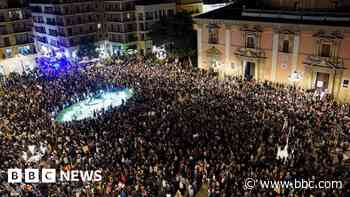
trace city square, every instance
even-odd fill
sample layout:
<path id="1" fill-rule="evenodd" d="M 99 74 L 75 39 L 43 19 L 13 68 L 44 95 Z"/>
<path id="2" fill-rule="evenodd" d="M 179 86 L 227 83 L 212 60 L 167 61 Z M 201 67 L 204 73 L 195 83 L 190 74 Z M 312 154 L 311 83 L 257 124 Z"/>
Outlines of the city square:
<path id="1" fill-rule="evenodd" d="M 16 5 L 10 0 L 0 5 L 0 63 L 1 67 L 0 96 L 0 196 L 51 197 L 137 196 L 176 197 L 276 197 L 298 196 L 346 197 L 350 195 L 350 112 L 348 82 L 350 63 L 350 52 L 347 43 L 350 37 L 350 15 L 347 1 L 277 1 L 273 0 L 255 1 L 157 1 L 49 0 L 18 1 Z M 87 181 L 80 176 L 79 181 L 32 182 L 26 172 L 18 183 L 9 180 L 14 169 L 24 170 L 31 169 L 50 169 L 59 172 L 101 172 L 101 181 Z M 16 23 L 28 25 L 19 30 Z"/>

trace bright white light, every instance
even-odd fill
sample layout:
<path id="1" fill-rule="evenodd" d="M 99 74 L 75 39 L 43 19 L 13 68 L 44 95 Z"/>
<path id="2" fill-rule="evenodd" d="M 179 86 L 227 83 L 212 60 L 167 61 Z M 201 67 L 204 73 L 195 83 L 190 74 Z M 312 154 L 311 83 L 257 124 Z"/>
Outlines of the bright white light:
<path id="1" fill-rule="evenodd" d="M 44 54 L 42 55 L 48 56 L 50 53 L 50 49 L 49 48 L 45 46 L 41 46 L 40 51 Z"/>
<path id="2" fill-rule="evenodd" d="M 76 50 L 72 52 L 72 58 L 75 59 L 78 57 L 77 54 L 77 50 Z"/>
<path id="3" fill-rule="evenodd" d="M 289 75 L 288 79 L 292 82 L 297 82 L 301 80 L 303 79 L 301 78 L 303 78 L 301 74 L 295 70 L 291 75 Z"/>
<path id="4" fill-rule="evenodd" d="M 153 46 L 152 49 L 152 53 L 156 55 L 155 56 L 160 60 L 162 60 L 166 59 L 167 55 L 166 51 L 164 46 L 159 47 L 155 46 Z"/>
<path id="5" fill-rule="evenodd" d="M 121 105 L 123 101 L 126 101 L 133 96 L 133 90 L 128 88 L 118 91 L 103 91 L 99 94 L 93 97 L 89 97 L 84 100 L 73 105 L 65 109 L 57 115 L 56 121 L 61 122 L 65 122 L 75 120 L 81 120 L 94 117 L 94 112 L 100 112 L 107 109 L 109 107 L 116 107 Z"/>
<path id="6" fill-rule="evenodd" d="M 56 52 L 56 58 L 61 59 L 63 56 L 64 55 L 60 52 Z"/>

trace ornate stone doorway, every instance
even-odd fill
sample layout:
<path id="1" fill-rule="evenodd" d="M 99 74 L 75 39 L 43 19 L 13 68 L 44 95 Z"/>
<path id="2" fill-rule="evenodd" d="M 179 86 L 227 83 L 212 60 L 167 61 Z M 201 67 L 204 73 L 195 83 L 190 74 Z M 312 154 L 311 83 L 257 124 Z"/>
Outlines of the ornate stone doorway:
<path id="1" fill-rule="evenodd" d="M 328 89 L 329 83 L 329 79 L 330 77 L 329 73 L 317 72 L 316 75 L 316 80 L 315 84 L 317 89 L 319 89 L 323 91 Z"/>
<path id="2" fill-rule="evenodd" d="M 246 63 L 245 61 L 244 70 L 244 79 L 249 80 L 251 80 L 255 78 L 255 63 L 253 62 L 247 61 Z"/>

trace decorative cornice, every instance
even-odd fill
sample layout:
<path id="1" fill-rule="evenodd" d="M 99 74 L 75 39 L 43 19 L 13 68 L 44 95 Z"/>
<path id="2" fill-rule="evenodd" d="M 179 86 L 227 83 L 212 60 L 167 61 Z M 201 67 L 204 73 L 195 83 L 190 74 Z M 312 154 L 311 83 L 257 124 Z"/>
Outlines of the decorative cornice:
<path id="1" fill-rule="evenodd" d="M 261 27 L 257 25 L 253 26 L 243 25 L 240 29 L 240 31 L 251 32 L 262 32 L 262 27 Z"/>
<path id="2" fill-rule="evenodd" d="M 311 55 L 305 59 L 304 64 L 308 66 L 315 66 L 332 69 L 345 69 L 343 59 L 339 57 L 323 57 Z"/>
<path id="3" fill-rule="evenodd" d="M 263 59 L 267 58 L 265 56 L 265 52 L 261 49 L 242 48 L 239 48 L 235 53 L 235 55 L 239 57 L 243 57 L 250 58 L 259 59 L 263 58 Z"/>
<path id="4" fill-rule="evenodd" d="M 338 31 L 330 32 L 326 32 L 322 30 L 320 31 L 319 31 L 312 36 L 315 37 L 329 39 L 343 39 L 344 35 L 340 32 Z"/>
<path id="5" fill-rule="evenodd" d="M 208 56 L 213 56 L 213 55 L 217 56 L 221 56 L 222 54 L 220 50 L 213 46 L 213 47 L 210 48 L 206 50 L 206 52 Z"/>
<path id="6" fill-rule="evenodd" d="M 272 28 L 277 27 L 284 28 L 284 27 L 288 28 L 289 27 L 294 26 L 295 29 L 302 31 L 306 30 L 317 31 L 321 28 L 328 28 L 326 27 L 333 28 L 341 28 L 342 33 L 350 33 L 350 27 L 348 26 L 331 26 L 327 25 L 307 24 L 303 24 L 283 23 L 274 22 L 254 21 L 233 20 L 217 19 L 204 19 L 196 18 L 193 20 L 197 23 L 198 22 L 205 24 L 212 23 L 219 24 L 238 25 L 242 26 L 243 25 L 255 25 L 259 24 L 259 26 L 264 27 L 268 27 Z"/>

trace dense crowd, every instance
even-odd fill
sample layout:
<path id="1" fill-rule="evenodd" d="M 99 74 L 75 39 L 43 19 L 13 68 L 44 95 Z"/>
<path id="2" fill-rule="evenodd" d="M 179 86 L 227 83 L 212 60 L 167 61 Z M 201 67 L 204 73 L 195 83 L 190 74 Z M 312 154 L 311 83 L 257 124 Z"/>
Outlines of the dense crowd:
<path id="1" fill-rule="evenodd" d="M 12 195 L 23 196 L 155 196 L 194 196 L 198 191 L 206 190 L 211 197 L 228 196 L 236 197 L 247 196 L 325 196 L 346 197 L 350 196 L 349 186 L 350 166 L 346 157 L 350 142 L 349 106 L 336 103 L 328 98 L 321 98 L 316 94 L 291 87 L 267 82 L 246 81 L 238 77 L 229 77 L 219 80 L 215 74 L 181 68 L 178 63 L 169 62 L 160 65 L 144 59 L 132 59 L 109 66 L 94 66 L 81 70 L 72 70 L 54 77 L 48 77 L 37 71 L 21 76 L 12 76 L 6 80 L 0 100 L 0 165 L 1 173 L 0 196 Z M 56 112 L 89 94 L 112 85 L 132 88 L 136 94 L 121 106 L 98 113 L 91 119 L 61 123 L 55 122 L 52 112 Z M 95 170 L 102 169 L 103 181 L 88 183 L 77 182 L 42 184 L 7 184 L 7 168 L 40 168 Z M 343 189 L 284 189 L 280 188 L 247 190 L 244 186 L 246 178 L 270 180 L 288 180 L 299 179 L 322 180 L 343 180 Z M 39 161 L 29 161 L 23 156 L 23 152 L 29 154 L 28 145 L 44 146 L 46 151 Z M 288 146 L 289 157 L 282 160 L 276 158 L 278 148 Z"/>

